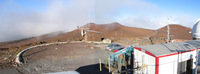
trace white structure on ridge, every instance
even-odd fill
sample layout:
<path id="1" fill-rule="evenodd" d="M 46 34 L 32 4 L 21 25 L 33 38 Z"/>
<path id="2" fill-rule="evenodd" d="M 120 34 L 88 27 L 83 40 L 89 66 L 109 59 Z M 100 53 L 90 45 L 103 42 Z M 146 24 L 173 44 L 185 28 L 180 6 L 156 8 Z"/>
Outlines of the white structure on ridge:
<path id="1" fill-rule="evenodd" d="M 200 19 L 196 22 L 195 23 L 192 30 L 193 34 L 193 40 L 199 40 L 200 38 Z"/>

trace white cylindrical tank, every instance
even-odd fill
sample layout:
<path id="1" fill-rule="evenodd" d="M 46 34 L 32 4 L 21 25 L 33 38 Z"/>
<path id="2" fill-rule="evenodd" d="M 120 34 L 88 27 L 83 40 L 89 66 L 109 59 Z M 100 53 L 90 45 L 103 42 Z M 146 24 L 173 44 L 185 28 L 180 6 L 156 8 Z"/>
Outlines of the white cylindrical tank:
<path id="1" fill-rule="evenodd" d="M 200 18 L 194 25 L 192 30 L 193 34 L 193 40 L 200 40 Z"/>

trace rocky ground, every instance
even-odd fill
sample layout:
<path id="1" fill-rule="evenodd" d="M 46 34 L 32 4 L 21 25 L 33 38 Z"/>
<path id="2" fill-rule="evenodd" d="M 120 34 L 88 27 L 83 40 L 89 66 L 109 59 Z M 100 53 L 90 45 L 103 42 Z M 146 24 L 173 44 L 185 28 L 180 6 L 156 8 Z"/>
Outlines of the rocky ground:
<path id="1" fill-rule="evenodd" d="M 152 30 L 137 28 L 132 27 L 124 26 L 120 24 L 115 22 L 116 23 L 104 24 L 96 24 L 92 23 L 85 25 L 85 28 L 89 28 L 89 30 L 91 30 L 98 31 L 103 33 L 103 38 L 113 40 L 113 43 L 117 43 L 125 46 L 134 45 L 147 45 L 156 44 L 165 43 L 166 39 L 167 32 L 167 28 L 166 26 L 162 28 L 156 30 Z M 15 57 L 19 52 L 27 48 L 37 45 L 46 44 L 44 43 L 63 42 L 77 41 L 81 41 L 85 38 L 82 36 L 81 35 L 81 29 L 79 28 L 67 33 L 61 32 L 56 32 L 43 35 L 34 37 L 17 40 L 12 41 L 2 42 L 0 44 L 0 70 L 5 70 L 13 68 Z M 180 25 L 169 25 L 171 26 L 170 29 L 171 37 L 172 39 L 183 40 L 191 40 L 192 38 L 192 34 L 188 32 L 192 30 L 191 29 Z M 37 52 L 43 52 L 48 50 L 44 49 L 40 51 Z M 41 57 L 41 60 L 43 58 L 48 58 L 46 57 Z M 28 58 L 30 56 L 27 56 L 27 60 Z M 40 60 L 40 59 L 36 59 L 36 60 Z M 28 62 L 30 61 L 26 61 L 24 62 Z M 47 55 L 49 54 L 44 54 Z"/>
<path id="2" fill-rule="evenodd" d="M 127 47 L 131 45 L 138 45 L 136 46 L 146 45 L 159 44 L 167 42 L 166 41 L 166 39 L 165 38 L 153 37 L 145 37 L 141 38 L 125 38 L 112 42 L 115 43 L 123 45 Z"/>
<path id="3" fill-rule="evenodd" d="M 97 73 L 98 70 L 99 72 L 99 63 L 98 65 L 99 59 L 102 59 L 102 62 L 107 59 L 107 57 L 108 53 L 112 53 L 105 50 L 105 46 L 109 45 L 107 44 L 103 44 L 79 42 L 69 42 L 71 43 L 63 44 L 57 44 L 46 46 L 39 47 L 33 48 L 27 51 L 23 54 L 24 64 L 23 64 L 20 66 L 15 68 L 9 65 L 10 64 L 12 64 L 12 60 L 8 65 L 9 67 L 0 66 L 4 68 L 4 69 L 0 71 L 0 73 L 4 73 L 6 74 L 9 69 L 9 72 L 26 73 L 24 74 L 31 73 L 40 73 L 57 72 L 62 71 L 77 70 L 84 73 L 86 71 L 86 73 L 91 73 L 86 70 L 80 70 L 80 68 L 85 67 L 90 69 L 91 66 L 93 70 L 94 69 L 95 72 L 93 73 Z M 117 43 L 127 47 L 131 45 L 148 45 L 155 44 L 164 43 L 165 40 L 162 38 L 123 38 L 123 39 L 115 41 L 112 43 Z M 107 69 L 105 69 L 106 72 L 104 73 L 107 73 Z"/>
<path id="4" fill-rule="evenodd" d="M 104 71 L 100 72 L 99 71 L 99 59 L 102 59 L 102 62 L 107 59 L 107 54 L 112 52 L 105 51 L 105 46 L 108 44 L 104 44 L 86 43 L 82 42 L 80 43 L 73 43 L 54 45 L 46 46 L 34 48 L 29 50 L 24 53 L 22 57 L 23 57 L 25 63 L 16 68 L 9 69 L 3 70 L 0 71 L 1 74 L 8 70 L 11 72 L 21 73 L 26 74 L 32 74 L 45 73 L 56 72 L 65 71 L 76 70 L 81 73 L 100 73 L 104 72 L 104 73 L 108 72 L 105 68 Z M 88 70 L 84 70 L 85 68 L 89 68 Z M 94 69 L 96 70 L 91 70 Z"/>

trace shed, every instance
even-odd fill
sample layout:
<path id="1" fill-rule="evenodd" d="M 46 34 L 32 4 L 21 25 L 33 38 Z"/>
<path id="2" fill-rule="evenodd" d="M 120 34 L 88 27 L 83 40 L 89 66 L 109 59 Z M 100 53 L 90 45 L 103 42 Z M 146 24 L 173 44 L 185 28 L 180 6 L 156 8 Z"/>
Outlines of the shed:
<path id="1" fill-rule="evenodd" d="M 133 68 L 135 68 L 135 71 L 134 69 L 133 74 L 138 74 L 136 73 L 145 74 L 195 74 L 196 70 L 197 62 L 196 63 L 198 51 L 197 50 L 198 46 L 200 46 L 200 40 L 191 40 L 193 41 L 188 41 L 172 43 L 159 44 L 153 45 L 141 46 L 137 46 L 133 48 Z"/>
<path id="2" fill-rule="evenodd" d="M 85 41 L 101 41 L 103 33 L 98 31 L 89 30 L 85 30 L 85 38 L 84 36 Z"/>

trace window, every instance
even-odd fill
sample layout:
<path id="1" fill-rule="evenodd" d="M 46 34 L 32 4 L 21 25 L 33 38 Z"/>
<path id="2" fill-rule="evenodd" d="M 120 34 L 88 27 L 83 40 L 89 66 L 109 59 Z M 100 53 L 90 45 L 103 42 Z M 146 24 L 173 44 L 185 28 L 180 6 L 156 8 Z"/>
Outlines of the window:
<path id="1" fill-rule="evenodd" d="M 178 65 L 177 74 L 186 74 L 186 61 L 185 61 L 178 63 Z"/>

